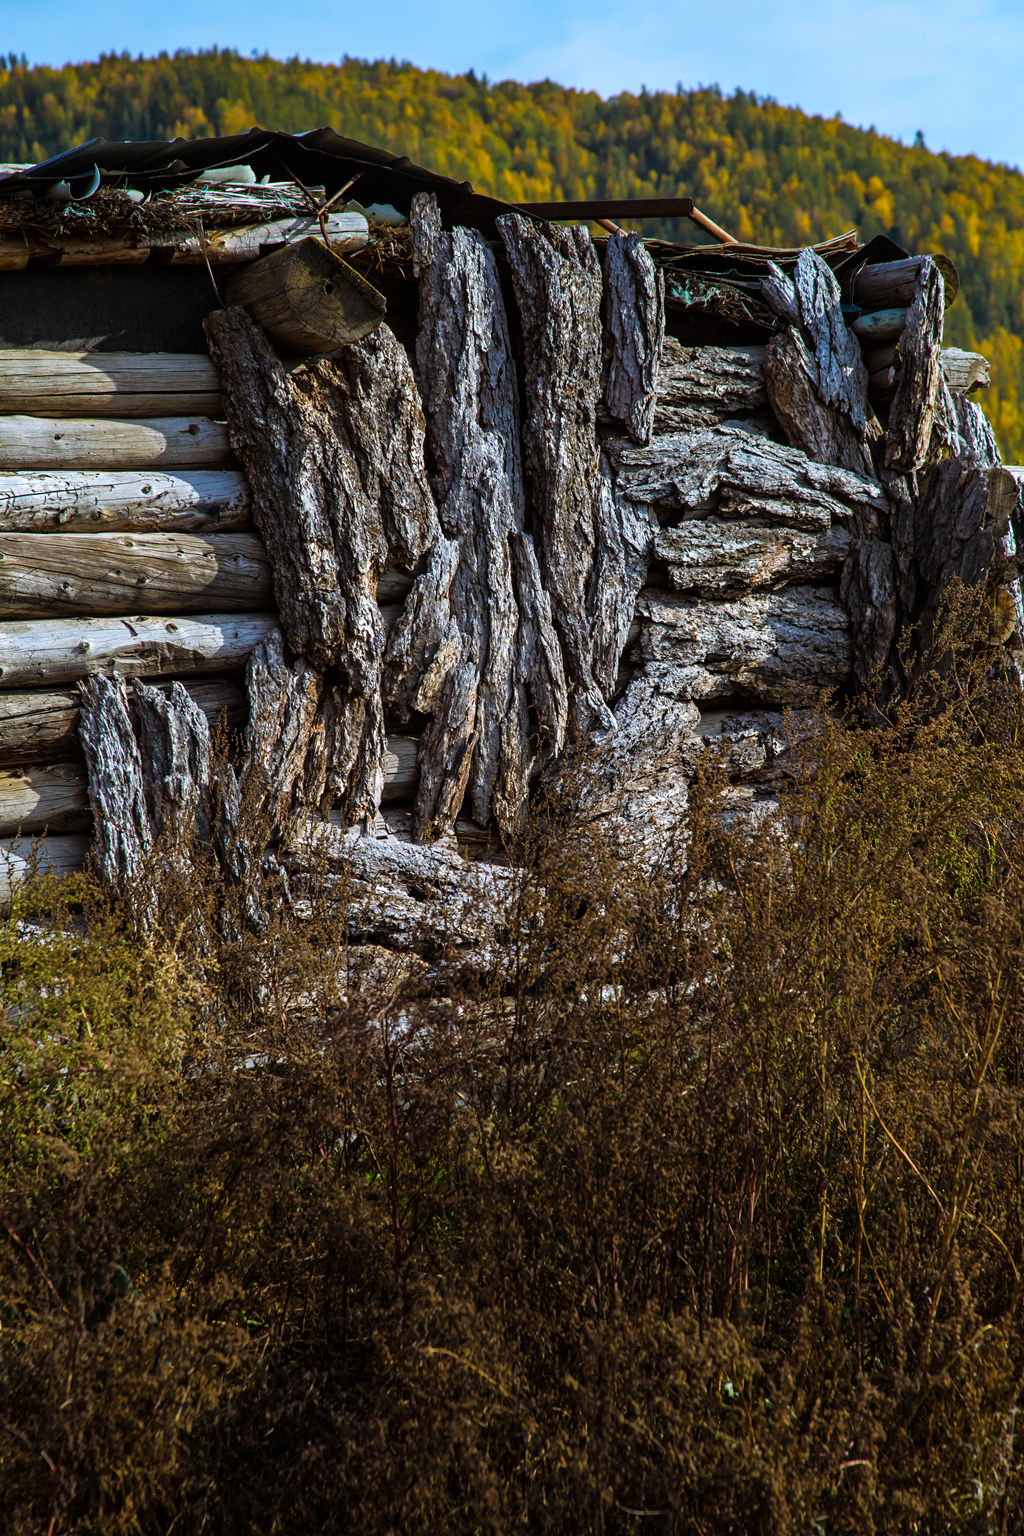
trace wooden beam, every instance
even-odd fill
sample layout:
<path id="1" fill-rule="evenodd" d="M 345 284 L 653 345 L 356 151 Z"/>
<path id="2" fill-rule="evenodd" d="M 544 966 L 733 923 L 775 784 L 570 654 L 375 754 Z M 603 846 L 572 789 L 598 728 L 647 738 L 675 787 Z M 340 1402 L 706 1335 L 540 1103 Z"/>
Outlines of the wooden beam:
<path id="1" fill-rule="evenodd" d="M 126 421 L 97 418 L 70 420 L 23 415 L 0 416 L 0 471 L 95 469 L 210 469 L 231 467 L 234 462 L 224 424 L 201 417 L 162 418 Z"/>
<path id="2" fill-rule="evenodd" d="M 363 339 L 381 325 L 386 309 L 384 297 L 363 277 L 317 239 L 309 238 L 286 246 L 241 269 L 227 284 L 224 297 L 229 304 L 240 304 L 265 331 L 280 352 L 298 357 L 332 352 Z"/>
<path id="3" fill-rule="evenodd" d="M 7 765 L 53 761 L 69 758 L 79 751 L 78 720 L 81 700 L 76 688 L 52 691 L 0 690 L 0 764 Z M 247 716 L 247 703 L 244 693 L 236 683 L 223 679 L 188 683 L 187 691 L 213 725 L 221 719 L 232 729 L 243 727 Z"/>
<path id="4" fill-rule="evenodd" d="M 206 354 L 63 352 L 12 349 L 0 351 L 0 412 L 55 417 L 89 417 L 220 416 L 219 377 Z"/>
<path id="5" fill-rule="evenodd" d="M 908 307 L 913 301 L 922 262 L 931 258 L 940 269 L 944 282 L 944 301 L 947 309 L 954 300 L 959 288 L 959 275 L 953 263 L 946 256 L 934 255 L 929 258 L 923 256 L 909 257 L 898 261 L 865 266 L 856 276 L 852 285 L 852 301 L 865 310 L 875 310 Z"/>
<path id="6" fill-rule="evenodd" d="M 134 616 L 110 618 L 7 621 L 0 628 L 0 686 L 7 688 L 46 688 L 73 683 L 98 671 L 129 676 L 181 678 L 241 672 L 256 644 L 279 625 L 275 613 L 211 614 L 177 618 Z"/>
<path id="7" fill-rule="evenodd" d="M 182 471 L 175 473 L 127 471 L 41 471 L 30 473 L 0 475 L 0 532 L 45 533 L 124 532 L 228 532 L 244 527 L 251 521 L 251 501 L 246 478 L 238 471 Z"/>
<path id="8" fill-rule="evenodd" d="M 0 533 L 0 616 L 17 619 L 114 614 L 130 611 L 163 615 L 211 610 L 248 612 L 266 606 L 271 600 L 271 574 L 264 547 L 256 535 L 235 533 L 200 536 L 185 534 L 66 534 L 58 538 L 37 534 Z"/>

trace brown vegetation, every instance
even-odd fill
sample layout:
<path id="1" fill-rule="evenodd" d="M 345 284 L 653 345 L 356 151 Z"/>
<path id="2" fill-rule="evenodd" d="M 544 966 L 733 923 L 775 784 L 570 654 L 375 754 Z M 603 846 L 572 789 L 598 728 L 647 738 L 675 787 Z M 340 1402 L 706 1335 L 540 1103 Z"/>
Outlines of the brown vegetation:
<path id="1" fill-rule="evenodd" d="M 0 1528 L 11 1533 L 574 1532 L 1010 1532 L 1024 1520 L 1018 1414 L 1024 1395 L 1024 988 L 1020 963 L 1024 906 L 1024 757 L 1019 706 L 1005 685 L 946 668 L 946 699 L 916 697 L 884 728 L 822 716 L 795 746 L 779 817 L 723 830 L 714 773 L 697 781 L 677 840 L 652 876 L 625 869 L 561 800 L 537 808 L 498 951 L 476 972 L 347 947 L 337 908 L 292 916 L 280 891 L 277 922 L 239 944 L 251 892 L 180 884 L 156 863 L 165 916 L 149 935 L 87 880 L 27 893 L 1 932 Z"/>

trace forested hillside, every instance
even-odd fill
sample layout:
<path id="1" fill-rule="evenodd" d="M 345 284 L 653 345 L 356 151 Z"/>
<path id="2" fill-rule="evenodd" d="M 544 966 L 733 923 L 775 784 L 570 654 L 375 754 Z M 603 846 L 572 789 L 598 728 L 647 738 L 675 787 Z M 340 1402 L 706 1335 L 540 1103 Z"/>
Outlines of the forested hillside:
<path id="1" fill-rule="evenodd" d="M 713 88 L 603 98 L 545 82 L 529 86 L 418 69 L 405 63 L 347 60 L 336 66 L 248 57 L 220 50 L 143 59 L 117 56 L 59 69 L 31 68 L 13 57 L 0 64 L 0 160 L 36 160 L 92 136 L 137 139 L 233 133 L 257 124 L 295 132 L 324 125 L 391 149 L 509 199 L 685 193 L 742 239 L 787 244 L 820 239 L 856 225 L 865 237 L 883 231 L 913 250 L 945 250 L 962 270 L 962 297 L 949 315 L 948 342 L 978 349 L 992 359 L 994 386 L 984 399 L 1008 459 L 1024 460 L 1024 175 L 977 158 L 933 154 L 922 144 L 910 146 L 740 92 L 728 97 Z"/>

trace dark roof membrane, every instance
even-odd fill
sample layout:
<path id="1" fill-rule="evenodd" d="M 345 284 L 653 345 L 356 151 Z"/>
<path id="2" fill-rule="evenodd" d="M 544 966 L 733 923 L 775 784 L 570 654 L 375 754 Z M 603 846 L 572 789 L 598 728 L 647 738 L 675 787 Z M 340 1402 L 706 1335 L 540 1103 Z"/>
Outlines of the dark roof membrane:
<path id="1" fill-rule="evenodd" d="M 437 196 L 445 221 L 493 232 L 494 219 L 510 205 L 474 192 L 471 183 L 454 180 L 413 164 L 408 158 L 341 136 L 326 127 L 295 136 L 254 127 L 244 134 L 208 139 L 130 142 L 95 139 L 61 153 L 29 169 L 0 178 L 0 194 L 29 189 L 41 191 L 61 181 L 85 181 L 99 168 L 104 184 L 153 191 L 186 185 L 207 169 L 233 165 L 249 165 L 257 176 L 280 180 L 283 172 L 306 185 L 324 186 L 330 196 L 358 176 L 351 194 L 363 204 L 389 203 L 408 216 L 414 193 L 429 190 Z"/>

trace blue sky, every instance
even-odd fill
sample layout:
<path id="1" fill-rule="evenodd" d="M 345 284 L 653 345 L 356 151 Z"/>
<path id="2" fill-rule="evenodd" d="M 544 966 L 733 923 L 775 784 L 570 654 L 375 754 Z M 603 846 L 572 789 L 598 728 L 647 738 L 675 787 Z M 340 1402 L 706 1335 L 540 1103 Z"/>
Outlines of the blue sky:
<path id="1" fill-rule="evenodd" d="M 393 56 L 455 72 L 473 68 L 495 79 L 552 80 L 609 94 L 617 90 L 717 83 L 727 90 L 740 86 L 816 113 L 833 114 L 908 140 L 921 128 L 929 146 L 1024 165 L 1024 0 L 775 0 L 674 0 L 529 0 L 503 5 L 483 0 L 217 0 L 178 0 L 166 7 L 125 0 L 0 0 L 0 50 L 26 54 L 31 62 L 58 63 L 90 59 L 107 50 L 140 53 L 219 45 L 328 62 L 347 54 L 369 58 Z"/>

